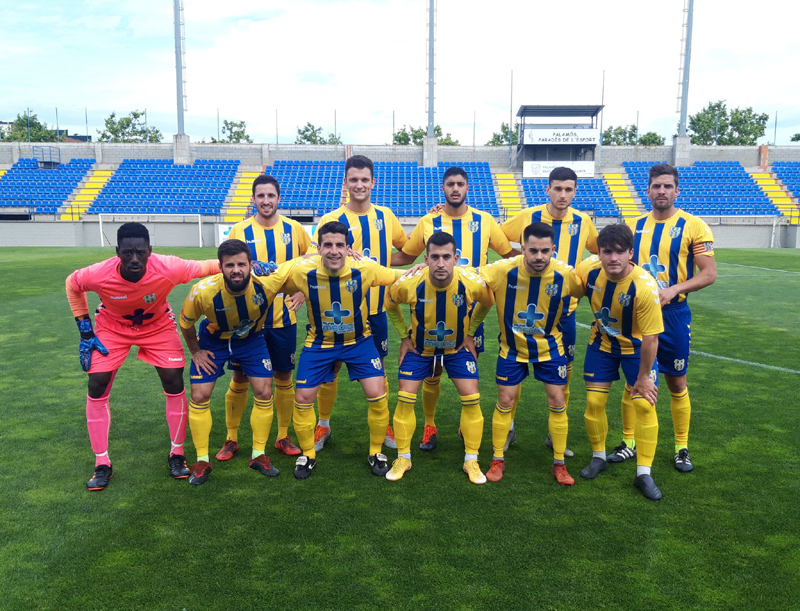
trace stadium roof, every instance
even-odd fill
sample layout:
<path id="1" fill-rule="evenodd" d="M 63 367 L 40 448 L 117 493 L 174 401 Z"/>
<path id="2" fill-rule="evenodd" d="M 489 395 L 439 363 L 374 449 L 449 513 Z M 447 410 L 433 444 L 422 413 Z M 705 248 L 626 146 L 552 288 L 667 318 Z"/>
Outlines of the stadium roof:
<path id="1" fill-rule="evenodd" d="M 517 113 L 517 117 L 546 117 L 550 118 L 561 117 L 589 117 L 594 119 L 604 107 L 603 105 L 521 105 Z"/>

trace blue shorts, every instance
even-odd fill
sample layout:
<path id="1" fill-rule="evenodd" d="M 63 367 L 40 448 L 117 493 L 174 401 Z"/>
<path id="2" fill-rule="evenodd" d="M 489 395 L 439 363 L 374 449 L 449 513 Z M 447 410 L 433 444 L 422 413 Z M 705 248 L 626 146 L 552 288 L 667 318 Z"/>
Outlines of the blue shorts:
<path id="1" fill-rule="evenodd" d="M 619 369 L 621 364 L 627 384 L 632 387 L 638 378 L 640 362 L 640 357 L 638 353 L 630 355 L 614 355 L 601 351 L 596 346 L 588 345 L 584 365 L 584 381 L 589 382 L 597 382 L 604 383 L 620 380 Z M 657 386 L 658 384 L 657 360 L 651 369 L 650 376 Z"/>
<path id="2" fill-rule="evenodd" d="M 685 300 L 683 303 L 665 306 L 662 310 L 664 326 L 664 332 L 659 335 L 658 358 L 658 366 L 660 373 L 676 377 L 685 376 L 688 368 L 689 356 L 691 341 L 691 314 L 688 304 Z"/>
<path id="3" fill-rule="evenodd" d="M 567 315 L 562 314 L 559 323 L 562 333 L 562 341 L 565 354 L 568 362 L 573 362 L 575 353 L 576 335 L 576 323 L 575 310 L 571 314 Z"/>
<path id="4" fill-rule="evenodd" d="M 290 371 L 294 370 L 295 366 L 297 343 L 297 325 L 293 324 L 282 328 L 264 328 L 263 332 L 268 350 L 272 358 L 273 370 L 279 372 Z"/>
<path id="5" fill-rule="evenodd" d="M 372 338 L 376 349 L 380 357 L 385 358 L 388 354 L 388 321 L 386 312 L 368 316 L 368 323 L 370 327 Z"/>
<path id="6" fill-rule="evenodd" d="M 350 381 L 374 377 L 383 377 L 385 374 L 381 360 L 373 343 L 369 338 L 364 338 L 353 345 L 328 348 L 313 348 L 303 347 L 297 369 L 296 388 L 314 388 L 334 379 L 334 366 L 338 360 L 347 365 Z"/>
<path id="7" fill-rule="evenodd" d="M 485 346 L 484 324 L 482 323 L 477 329 L 475 335 L 473 336 L 474 344 L 476 351 L 478 355 L 484 352 Z"/>
<path id="8" fill-rule="evenodd" d="M 548 361 L 530 363 L 533 369 L 535 379 L 547 384 L 558 385 L 567 385 L 567 357 L 559 355 Z M 521 383 L 529 374 L 528 367 L 529 363 L 517 361 L 498 356 L 496 371 L 496 384 L 504 386 L 515 386 Z"/>
<path id="9" fill-rule="evenodd" d="M 406 354 L 399 368 L 398 379 L 419 381 L 433 376 L 436 361 L 441 362 L 450 379 L 479 379 L 477 363 L 475 359 L 467 349 L 452 354 L 439 356 L 423 356 L 410 352 Z"/>
<path id="10" fill-rule="evenodd" d="M 270 354 L 262 337 L 258 334 L 246 339 L 218 340 L 201 328 L 198 340 L 200 348 L 213 352 L 213 360 L 217 367 L 214 373 L 209 375 L 198 369 L 192 361 L 190 368 L 190 384 L 197 384 L 214 382 L 224 374 L 224 365 L 227 360 L 229 370 L 240 370 L 248 377 L 269 378 L 273 377 L 273 372 Z"/>

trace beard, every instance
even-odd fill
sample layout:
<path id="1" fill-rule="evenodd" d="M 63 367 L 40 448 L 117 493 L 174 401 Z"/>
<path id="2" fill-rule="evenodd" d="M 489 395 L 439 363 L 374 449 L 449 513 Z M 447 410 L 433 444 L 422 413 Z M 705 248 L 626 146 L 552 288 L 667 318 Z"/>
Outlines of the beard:
<path id="1" fill-rule="evenodd" d="M 227 277 L 223 276 L 225 285 L 229 292 L 234 293 L 240 293 L 246 290 L 250 282 L 250 273 L 248 272 L 241 281 L 233 281 Z"/>

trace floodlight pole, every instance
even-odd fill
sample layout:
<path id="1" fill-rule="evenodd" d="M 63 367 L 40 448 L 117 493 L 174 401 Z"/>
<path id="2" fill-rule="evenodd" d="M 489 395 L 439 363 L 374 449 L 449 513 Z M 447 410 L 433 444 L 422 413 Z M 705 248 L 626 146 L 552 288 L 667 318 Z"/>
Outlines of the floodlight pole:
<path id="1" fill-rule="evenodd" d="M 184 134 L 184 103 L 183 80 L 182 54 L 181 33 L 181 11 L 180 6 L 181 0 L 174 0 L 174 25 L 175 47 L 176 73 L 177 109 L 178 113 L 178 134 Z"/>
<path id="2" fill-rule="evenodd" d="M 686 36 L 684 42 L 684 51 L 681 96 L 679 131 L 678 135 L 681 137 L 686 137 L 686 132 L 688 109 L 688 96 L 690 69 L 691 47 L 693 20 L 693 10 L 694 0 L 687 0 L 688 4 L 686 19 Z"/>
<path id="3" fill-rule="evenodd" d="M 429 4 L 428 61 L 428 119 L 427 136 L 432 138 L 435 134 L 434 121 L 434 40 L 435 26 L 434 22 L 435 0 L 429 0 Z"/>

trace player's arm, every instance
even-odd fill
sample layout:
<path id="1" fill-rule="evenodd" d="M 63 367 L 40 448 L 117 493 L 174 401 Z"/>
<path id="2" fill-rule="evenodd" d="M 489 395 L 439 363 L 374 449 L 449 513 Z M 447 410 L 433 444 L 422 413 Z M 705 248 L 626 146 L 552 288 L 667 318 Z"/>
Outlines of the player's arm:
<path id="1" fill-rule="evenodd" d="M 387 317 L 395 329 L 401 339 L 401 344 L 398 353 L 398 366 L 402 364 L 406 354 L 409 352 L 420 353 L 415 349 L 411 335 L 412 331 L 407 323 L 400 307 L 403 297 L 402 285 L 398 282 L 391 287 L 387 293 L 386 306 Z"/>
<path id="2" fill-rule="evenodd" d="M 404 266 L 413 263 L 416 259 L 418 255 L 412 255 L 402 251 L 392 253 L 390 259 L 390 263 L 392 267 Z"/>
<path id="3" fill-rule="evenodd" d="M 667 304 L 680 293 L 685 294 L 699 290 L 714 283 L 717 275 L 715 258 L 713 256 L 713 243 L 703 243 L 694 247 L 695 255 L 695 261 L 698 271 L 692 278 L 659 291 L 661 305 Z"/>
<path id="4" fill-rule="evenodd" d="M 489 216 L 491 222 L 490 225 L 490 236 L 489 247 L 502 257 L 507 258 L 521 254 L 521 251 L 512 248 L 511 244 L 499 225 Z"/>
<path id="5" fill-rule="evenodd" d="M 391 266 L 397 266 L 407 265 L 414 262 L 421 253 L 425 249 L 423 220 L 420 220 L 414 229 L 400 252 L 391 254 Z"/>
<path id="6" fill-rule="evenodd" d="M 585 248 L 591 253 L 596 255 L 598 252 L 597 242 L 598 232 L 593 222 L 588 217 L 584 220 L 587 224 L 588 229 L 588 233 Z M 632 226 L 631 228 L 633 232 L 636 228 Z"/>
<path id="7" fill-rule="evenodd" d="M 392 244 L 399 252 L 408 241 L 408 237 L 399 221 L 393 212 L 389 211 L 393 222 Z"/>
<path id="8" fill-rule="evenodd" d="M 198 369 L 209 375 L 213 374 L 217 367 L 213 361 L 213 353 L 209 351 L 201 349 L 198 340 L 195 325 L 197 321 L 198 317 L 202 315 L 202 308 L 200 304 L 200 295 L 193 289 L 186 298 L 179 319 L 179 326 L 185 342 L 191 354 L 192 361 Z"/>
<path id="9" fill-rule="evenodd" d="M 631 395 L 640 395 L 653 405 L 657 403 L 657 387 L 654 382 L 650 377 L 650 372 L 657 355 L 658 347 L 658 334 L 652 335 L 643 335 L 642 342 L 640 348 L 640 366 L 636 381 L 632 389 Z"/>
<path id="10" fill-rule="evenodd" d="M 477 295 L 473 295 L 476 299 L 476 305 L 472 313 L 468 335 L 473 336 L 488 314 L 495 302 L 494 295 L 491 288 L 485 285 Z"/>
<path id="11" fill-rule="evenodd" d="M 109 355 L 108 350 L 94 334 L 91 318 L 89 317 L 88 304 L 86 296 L 86 290 L 81 285 L 80 280 L 83 270 L 77 270 L 66 279 L 66 289 L 68 301 L 80 333 L 79 352 L 80 363 L 83 371 L 89 372 L 92 356 L 95 349 L 105 356 Z"/>

